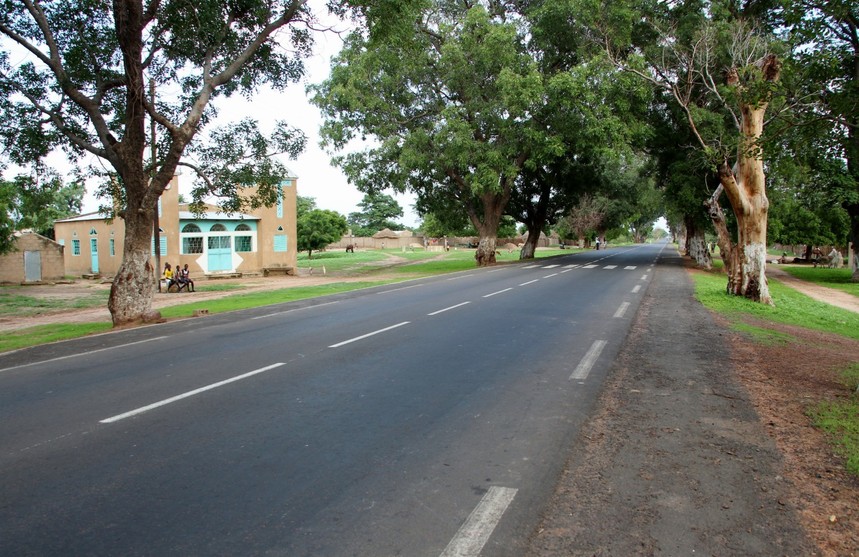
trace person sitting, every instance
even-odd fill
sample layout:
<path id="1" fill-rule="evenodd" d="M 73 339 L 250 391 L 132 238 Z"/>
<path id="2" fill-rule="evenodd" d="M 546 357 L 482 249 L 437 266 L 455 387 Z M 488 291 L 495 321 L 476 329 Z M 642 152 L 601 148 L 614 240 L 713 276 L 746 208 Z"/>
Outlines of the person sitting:
<path id="1" fill-rule="evenodd" d="M 166 283 L 166 288 L 168 291 L 170 287 L 174 282 L 174 273 L 170 264 L 165 262 L 165 265 L 162 276 Z"/>
<path id="2" fill-rule="evenodd" d="M 179 272 L 180 274 L 180 288 L 185 287 L 189 288 L 189 292 L 195 292 L 194 281 L 190 279 L 190 273 L 187 262 Z"/>

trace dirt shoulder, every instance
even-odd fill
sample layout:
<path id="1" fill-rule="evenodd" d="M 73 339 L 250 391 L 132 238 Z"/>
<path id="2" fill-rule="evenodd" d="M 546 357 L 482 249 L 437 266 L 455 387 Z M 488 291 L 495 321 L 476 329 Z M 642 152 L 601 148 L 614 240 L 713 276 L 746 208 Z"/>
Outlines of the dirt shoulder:
<path id="1" fill-rule="evenodd" d="M 531 556 L 638 555 L 853 555 L 859 553 L 859 480 L 848 475 L 819 432 L 811 427 L 804 412 L 810 402 L 846 395 L 834 379 L 834 369 L 848 361 L 859 361 L 859 349 L 853 341 L 786 327 L 795 339 L 789 345 L 763 346 L 737 334 L 694 300 L 691 282 L 678 256 L 657 269 L 627 340 L 601 396 L 597 410 L 574 447 L 555 495 L 531 544 Z"/>
<path id="2" fill-rule="evenodd" d="M 321 285 L 336 282 L 351 282 L 385 280 L 385 276 L 375 274 L 371 279 L 363 277 L 324 276 L 318 274 L 311 276 L 276 276 L 227 279 L 195 282 L 198 288 L 208 285 L 235 285 L 236 289 L 226 290 L 171 293 L 156 293 L 153 302 L 153 309 L 158 310 L 166 307 L 221 298 L 242 293 Z M 72 309 L 48 310 L 34 316 L 0 316 L 0 332 L 23 329 L 40 325 L 64 323 L 109 322 L 112 318 L 105 304 L 101 306 L 87 309 Z M 20 290 L 20 294 L 36 298 L 57 298 L 73 300 L 100 292 L 106 297 L 110 289 L 110 282 L 77 281 L 71 284 L 38 285 L 28 286 Z"/>

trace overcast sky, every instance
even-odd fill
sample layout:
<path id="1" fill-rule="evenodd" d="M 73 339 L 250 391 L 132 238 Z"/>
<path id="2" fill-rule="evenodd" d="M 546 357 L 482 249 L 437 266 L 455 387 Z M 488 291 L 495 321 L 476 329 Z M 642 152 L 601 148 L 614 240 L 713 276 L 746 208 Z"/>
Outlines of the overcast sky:
<path id="1" fill-rule="evenodd" d="M 345 216 L 360 209 L 356 205 L 363 199 L 363 194 L 347 182 L 345 175 L 337 168 L 331 166 L 329 157 L 319 145 L 319 132 L 321 117 L 317 108 L 309 102 L 305 89 L 307 84 L 318 84 L 329 76 L 331 57 L 338 53 L 342 45 L 340 38 L 335 32 L 315 33 L 316 43 L 313 56 L 305 61 L 306 76 L 303 82 L 290 86 L 285 92 L 261 91 L 250 103 L 241 98 L 219 100 L 217 105 L 221 111 L 219 118 L 225 121 L 235 121 L 245 117 L 256 118 L 263 130 L 268 131 L 274 120 L 281 119 L 304 131 L 308 138 L 307 148 L 297 160 L 281 159 L 298 177 L 298 195 L 316 198 L 318 208 L 334 210 Z M 413 196 L 401 196 L 388 192 L 400 203 L 406 215 L 399 221 L 408 226 L 417 226 L 419 220 L 412 210 Z M 345 29 L 345 24 L 331 21 L 339 29 Z M 190 175 L 187 180 L 179 179 L 190 184 Z"/>

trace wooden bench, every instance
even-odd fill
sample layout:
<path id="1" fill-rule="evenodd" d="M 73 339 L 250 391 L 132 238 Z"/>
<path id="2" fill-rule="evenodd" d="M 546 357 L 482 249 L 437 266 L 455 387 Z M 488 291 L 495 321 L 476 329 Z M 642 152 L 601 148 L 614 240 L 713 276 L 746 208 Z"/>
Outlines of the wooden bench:
<path id="1" fill-rule="evenodd" d="M 295 274 L 293 266 L 284 266 L 282 267 L 269 267 L 263 268 L 263 275 L 267 277 L 271 274 L 280 274 L 287 275 L 291 276 Z"/>

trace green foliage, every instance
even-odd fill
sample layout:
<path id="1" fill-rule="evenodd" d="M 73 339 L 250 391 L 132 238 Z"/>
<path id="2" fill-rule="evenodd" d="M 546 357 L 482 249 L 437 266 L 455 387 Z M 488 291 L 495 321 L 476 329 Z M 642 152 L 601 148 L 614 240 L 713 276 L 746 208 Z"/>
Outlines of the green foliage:
<path id="1" fill-rule="evenodd" d="M 83 184 L 79 182 L 65 185 L 59 177 L 50 172 L 44 172 L 44 176 L 39 181 L 32 176 L 20 175 L 10 181 L 0 180 L 0 253 L 7 253 L 12 247 L 12 234 L 17 230 L 30 229 L 49 238 L 53 238 L 53 221 L 76 214 L 80 211 L 83 197 L 85 192 Z"/>
<path id="2" fill-rule="evenodd" d="M 444 221 L 455 203 L 476 228 L 489 227 L 480 234 L 496 235 L 495 223 L 525 161 L 557 149 L 556 141 L 536 124 L 535 117 L 544 101 L 543 79 L 533 59 L 527 53 L 524 38 L 515 24 L 505 20 L 504 13 L 491 13 L 478 4 L 468 9 L 440 2 L 416 19 L 412 31 L 378 42 L 355 33 L 349 37 L 326 82 L 314 88 L 314 100 L 326 119 L 322 133 L 327 146 L 335 150 L 344 150 L 351 139 L 375 138 L 372 146 L 334 158 L 359 189 L 368 193 L 386 188 L 417 193 L 421 214 L 434 213 Z"/>
<path id="3" fill-rule="evenodd" d="M 376 192 L 364 194 L 362 201 L 358 204 L 362 211 L 350 213 L 347 220 L 352 230 L 352 234 L 356 236 L 370 236 L 383 229 L 387 228 L 391 230 L 402 230 L 404 226 L 392 220 L 403 216 L 403 209 L 392 196 Z"/>
<path id="4" fill-rule="evenodd" d="M 323 249 L 329 244 L 339 241 L 344 233 L 349 229 L 345 218 L 336 211 L 315 209 L 304 214 L 297 220 L 297 251 L 307 251 L 309 258 L 313 251 Z"/>
<path id="5" fill-rule="evenodd" d="M 193 170 L 198 179 L 193 190 L 193 208 L 198 210 L 206 196 L 217 196 L 228 213 L 276 202 L 279 182 L 287 177 L 286 169 L 273 155 L 279 152 L 294 156 L 304 145 L 304 135 L 279 122 L 270 138 L 259 133 L 254 122 L 243 121 L 202 132 L 218 113 L 214 103 L 219 97 L 240 94 L 249 98 L 263 84 L 280 89 L 304 76 L 303 59 L 310 54 L 312 39 L 306 23 L 314 19 L 306 0 L 271 2 L 267 0 L 168 2 L 69 0 L 61 2 L 3 2 L 0 49 L 0 137 L 7 159 L 22 165 L 37 164 L 58 148 L 74 161 L 92 166 L 82 171 L 102 179 L 101 193 L 112 213 L 126 220 L 124 256 L 109 306 L 117 324 L 140 320 L 149 307 L 151 289 L 142 286 L 151 280 L 143 255 L 149 244 L 152 219 L 159 199 L 181 164 Z M 241 195 L 248 185 L 256 188 L 253 195 Z"/>
<path id="6" fill-rule="evenodd" d="M 317 206 L 315 198 L 302 196 L 298 195 L 296 203 L 297 208 L 296 210 L 297 214 L 297 218 L 301 218 L 305 214 L 313 210 L 317 209 Z"/>

